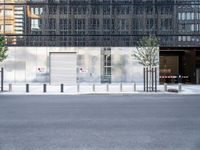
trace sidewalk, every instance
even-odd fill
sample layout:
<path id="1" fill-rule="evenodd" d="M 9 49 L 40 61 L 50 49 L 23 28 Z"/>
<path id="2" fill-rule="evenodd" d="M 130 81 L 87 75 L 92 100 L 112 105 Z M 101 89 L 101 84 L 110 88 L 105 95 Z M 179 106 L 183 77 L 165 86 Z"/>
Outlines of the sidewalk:
<path id="1" fill-rule="evenodd" d="M 158 85 L 157 90 L 159 91 L 155 92 L 144 92 L 143 89 L 143 85 L 139 84 L 140 85 L 136 85 L 136 91 L 134 88 L 134 84 L 122 84 L 122 88 L 119 84 L 109 84 L 107 88 L 107 84 L 95 84 L 95 86 L 92 84 L 89 83 L 85 84 L 80 84 L 79 87 L 76 85 L 66 85 L 64 86 L 64 90 L 65 91 L 61 92 L 61 87 L 59 86 L 47 85 L 46 90 L 44 94 L 43 84 L 30 84 L 29 87 L 29 91 L 27 94 L 26 89 L 26 85 L 24 84 L 12 84 L 12 88 L 10 92 L 9 90 L 9 85 L 7 84 L 4 85 L 4 90 L 3 94 L 2 91 L 0 94 L 3 95 L 71 95 L 90 94 L 178 94 L 189 95 L 193 94 L 200 95 L 200 85 L 182 85 L 182 89 L 181 91 L 177 93 L 171 92 L 165 92 L 164 89 L 164 85 Z M 179 85 L 175 84 L 173 85 L 169 85 L 168 84 L 167 89 L 177 89 L 178 91 L 178 86 Z"/>

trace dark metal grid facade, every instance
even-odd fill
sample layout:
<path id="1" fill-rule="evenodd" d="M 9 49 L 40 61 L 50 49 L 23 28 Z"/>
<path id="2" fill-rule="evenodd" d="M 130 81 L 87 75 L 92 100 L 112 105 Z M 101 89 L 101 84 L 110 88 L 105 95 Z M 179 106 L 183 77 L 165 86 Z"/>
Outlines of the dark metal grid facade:
<path id="1" fill-rule="evenodd" d="M 21 5 L 24 9 L 24 29 L 23 34 L 12 34 L 2 33 L 6 36 L 8 45 L 27 46 L 135 46 L 138 40 L 143 36 L 156 35 L 160 41 L 160 46 L 165 47 L 199 47 L 200 37 L 200 2 L 196 0 L 147 0 L 143 1 L 139 0 L 55 0 L 43 1 L 31 0 L 33 1 L 18 3 L 2 3 L 6 6 L 11 5 Z M 4 21 L 6 18 L 4 15 Z"/>

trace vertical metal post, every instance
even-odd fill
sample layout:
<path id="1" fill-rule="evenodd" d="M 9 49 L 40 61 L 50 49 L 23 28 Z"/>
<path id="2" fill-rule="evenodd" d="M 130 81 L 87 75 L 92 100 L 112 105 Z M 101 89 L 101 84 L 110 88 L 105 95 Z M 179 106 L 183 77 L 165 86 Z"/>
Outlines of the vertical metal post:
<path id="1" fill-rule="evenodd" d="M 155 92 L 157 92 L 157 68 L 155 68 Z"/>
<path id="2" fill-rule="evenodd" d="M 146 69 L 146 76 L 147 80 L 146 78 L 147 82 L 147 86 L 146 84 L 147 88 L 147 93 L 148 91 L 149 86 L 148 83 L 149 82 L 148 79 L 149 71 L 147 67 Z"/>
<path id="3" fill-rule="evenodd" d="M 133 86 L 134 92 L 136 92 L 136 84 L 135 82 Z"/>
<path id="4" fill-rule="evenodd" d="M 60 92 L 63 93 L 64 91 L 64 84 L 61 84 L 60 87 Z"/>
<path id="5" fill-rule="evenodd" d="M 123 86 L 121 81 L 120 86 L 120 91 L 121 93 L 123 91 L 123 87 L 121 86 Z"/>
<path id="6" fill-rule="evenodd" d="M 109 92 L 109 82 L 108 84 L 107 82 L 106 87 L 107 92 Z"/>
<path id="7" fill-rule="evenodd" d="M 93 82 L 93 92 L 95 92 L 95 84 Z"/>
<path id="8" fill-rule="evenodd" d="M 164 83 L 164 90 L 166 93 L 167 89 L 167 83 Z"/>
<path id="9" fill-rule="evenodd" d="M 80 92 L 80 85 L 81 84 L 77 83 L 77 92 Z"/>
<path id="10" fill-rule="evenodd" d="M 146 89 L 146 84 L 145 83 L 146 83 L 145 79 L 146 79 L 145 75 L 146 77 L 145 71 L 146 71 L 144 67 L 143 69 L 143 73 L 144 81 L 144 93 Z"/>
<path id="11" fill-rule="evenodd" d="M 2 66 L 1 71 L 1 92 L 3 92 L 4 88 L 4 70 Z"/>
<path id="12" fill-rule="evenodd" d="M 6 17 L 5 12 L 5 0 L 4 1 L 4 10 L 3 14 L 4 12 L 3 19 L 3 32 L 5 36 L 5 24 L 6 26 L 5 21 L 5 15 Z"/>
<path id="13" fill-rule="evenodd" d="M 182 84 L 180 83 L 178 83 L 178 92 L 181 92 L 182 90 Z"/>
<path id="14" fill-rule="evenodd" d="M 152 91 L 154 91 L 154 69 L 153 67 L 151 71 L 152 77 Z"/>
<path id="15" fill-rule="evenodd" d="M 47 85 L 45 84 L 43 84 L 43 92 L 46 93 L 47 91 Z"/>
<path id="16" fill-rule="evenodd" d="M 29 93 L 29 84 L 26 84 L 26 93 Z"/>
<path id="17" fill-rule="evenodd" d="M 12 92 L 12 84 L 9 84 L 9 92 Z"/>

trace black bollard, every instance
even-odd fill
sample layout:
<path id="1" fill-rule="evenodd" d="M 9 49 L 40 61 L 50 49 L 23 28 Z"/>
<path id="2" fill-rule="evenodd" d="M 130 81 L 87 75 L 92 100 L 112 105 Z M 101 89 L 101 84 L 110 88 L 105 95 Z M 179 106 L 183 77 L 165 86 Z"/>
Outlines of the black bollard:
<path id="1" fill-rule="evenodd" d="M 3 92 L 4 88 L 4 69 L 2 67 L 0 72 L 1 74 L 1 92 Z"/>
<path id="2" fill-rule="evenodd" d="M 60 87 L 61 88 L 60 91 L 62 94 L 64 91 L 64 84 L 61 84 Z"/>
<path id="3" fill-rule="evenodd" d="M 29 84 L 26 84 L 26 93 L 29 93 Z"/>
<path id="4" fill-rule="evenodd" d="M 43 84 L 43 92 L 46 93 L 47 91 L 47 85 L 45 84 Z"/>

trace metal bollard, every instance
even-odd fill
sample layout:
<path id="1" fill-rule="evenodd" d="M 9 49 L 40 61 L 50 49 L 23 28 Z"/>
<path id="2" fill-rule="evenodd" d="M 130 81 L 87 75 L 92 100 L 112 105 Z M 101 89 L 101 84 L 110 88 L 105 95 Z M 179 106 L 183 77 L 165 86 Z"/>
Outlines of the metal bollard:
<path id="1" fill-rule="evenodd" d="M 26 84 L 26 93 L 29 93 L 29 84 Z"/>
<path id="2" fill-rule="evenodd" d="M 1 76 L 0 80 L 1 84 L 0 87 L 1 85 L 1 92 L 5 91 L 4 90 L 4 68 L 1 68 L 0 75 L 1 73 L 0 77 Z"/>
<path id="3" fill-rule="evenodd" d="M 106 87 L 106 91 L 109 92 L 109 84 L 107 82 Z"/>
<path id="4" fill-rule="evenodd" d="M 12 92 L 12 84 L 9 84 L 9 92 Z"/>
<path id="5" fill-rule="evenodd" d="M 167 92 L 167 83 L 164 83 L 164 91 Z"/>
<path id="6" fill-rule="evenodd" d="M 64 91 L 64 84 L 61 84 L 60 87 L 60 92 L 63 93 Z"/>
<path id="7" fill-rule="evenodd" d="M 77 92 L 80 92 L 80 84 L 78 82 L 77 87 Z"/>
<path id="8" fill-rule="evenodd" d="M 136 92 L 136 84 L 135 82 L 133 86 L 134 92 Z"/>
<path id="9" fill-rule="evenodd" d="M 45 84 L 43 84 L 43 92 L 46 93 L 47 91 L 47 85 Z"/>
<path id="10" fill-rule="evenodd" d="M 95 84 L 93 84 L 93 92 L 95 92 Z"/>
<path id="11" fill-rule="evenodd" d="M 178 92 L 181 92 L 182 90 L 182 84 L 180 82 L 178 85 Z"/>
<path id="12" fill-rule="evenodd" d="M 124 91 L 123 90 L 123 86 L 121 82 L 120 84 L 120 92 Z"/>

